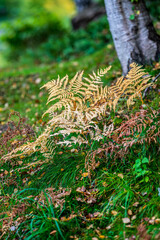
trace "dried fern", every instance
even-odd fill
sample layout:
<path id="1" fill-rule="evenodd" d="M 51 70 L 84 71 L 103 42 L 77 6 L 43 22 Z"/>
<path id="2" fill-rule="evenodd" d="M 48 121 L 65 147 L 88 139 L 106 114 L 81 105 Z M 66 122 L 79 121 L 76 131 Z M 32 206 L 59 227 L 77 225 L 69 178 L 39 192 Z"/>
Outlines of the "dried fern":
<path id="1" fill-rule="evenodd" d="M 34 143 L 28 143 L 16 149 L 5 156 L 4 159 L 7 159 L 27 154 L 31 154 L 36 151 L 47 152 L 47 142 L 50 138 L 51 132 L 58 127 L 60 128 L 59 132 L 51 134 L 54 136 L 57 134 L 63 134 L 64 138 L 64 141 L 56 142 L 56 144 L 70 144 L 66 142 L 65 137 L 71 133 L 75 133 L 80 134 L 77 142 L 74 138 L 70 142 L 71 144 L 76 142 L 80 143 L 88 143 L 85 137 L 88 133 L 92 139 L 100 140 L 104 136 L 109 136 L 113 130 L 113 124 L 109 121 L 103 130 L 99 128 L 97 122 L 104 116 L 109 115 L 108 108 L 115 110 L 119 100 L 122 98 L 126 101 L 128 107 L 133 104 L 133 100 L 140 95 L 145 88 L 151 85 L 149 82 L 150 78 L 146 74 L 137 64 L 133 63 L 131 65 L 131 69 L 125 78 L 123 77 L 118 79 L 114 86 L 103 86 L 101 78 L 109 71 L 110 67 L 103 70 L 98 70 L 97 74 L 93 72 L 93 75 L 89 75 L 88 77 L 83 77 L 83 71 L 77 73 L 70 81 L 67 75 L 61 79 L 53 80 L 45 84 L 43 87 L 47 89 L 49 93 L 48 103 L 52 102 L 53 104 L 45 113 L 45 114 L 49 113 L 51 118 L 44 133 L 38 137 Z"/>

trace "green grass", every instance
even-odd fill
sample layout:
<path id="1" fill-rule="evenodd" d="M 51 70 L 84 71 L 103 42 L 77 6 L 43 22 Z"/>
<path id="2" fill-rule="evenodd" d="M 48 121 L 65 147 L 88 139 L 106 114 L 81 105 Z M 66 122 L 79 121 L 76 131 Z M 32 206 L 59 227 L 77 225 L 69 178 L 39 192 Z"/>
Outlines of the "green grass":
<path id="1" fill-rule="evenodd" d="M 43 239 L 81 239 L 87 240 L 106 239 L 125 239 L 135 235 L 135 239 L 145 239 L 140 230 L 139 231 L 141 222 L 152 239 L 158 239 L 160 224 L 160 198 L 158 191 L 160 178 L 159 167 L 160 160 L 158 150 L 159 142 L 144 145 L 135 145 L 131 147 L 125 157 L 121 159 L 103 155 L 97 155 L 96 159 L 99 163 L 92 173 L 90 178 L 86 175 L 85 162 L 86 155 L 101 147 L 101 143 L 96 142 L 85 147 L 73 146 L 77 150 L 72 152 L 66 147 L 60 147 L 55 149 L 51 157 L 46 157 L 40 153 L 36 153 L 29 157 L 12 160 L 5 162 L 1 161 L 0 166 L 0 233 L 3 239 L 23 239 L 27 240 L 32 239 L 38 240 Z M 72 78 L 77 71 L 84 69 L 86 74 L 98 68 L 102 68 L 108 65 L 112 65 L 112 69 L 104 80 L 104 84 L 109 84 L 121 75 L 120 65 L 115 53 L 113 46 L 111 45 L 91 55 L 83 57 L 73 61 L 56 64 L 35 66 L 21 67 L 18 64 L 11 68 L 2 69 L 0 75 L 0 103 L 0 124 L 4 124 L 12 110 L 18 111 L 23 116 L 28 117 L 28 123 L 34 127 L 37 135 L 42 132 L 48 117 L 42 118 L 42 114 L 47 110 L 48 106 L 46 106 L 47 94 L 44 90 L 40 90 L 40 87 L 49 80 L 57 77 L 58 73 L 61 77 L 67 74 Z M 155 110 L 159 109 L 159 92 L 155 89 L 150 92 L 144 101 L 147 105 Z M 137 177 L 136 170 L 134 167 L 136 160 L 145 158 L 149 159 L 145 176 L 141 175 Z M 129 115 L 140 110 L 142 103 L 138 100 L 133 109 L 124 111 Z M 147 67 L 147 71 L 154 76 L 158 73 L 158 70 L 152 70 L 152 67 Z M 114 124 L 121 124 L 116 119 Z M 159 89 L 159 81 L 156 88 Z M 144 180 L 146 175 L 148 180 Z M 128 223 L 123 223 L 127 219 Z M 39 164 L 35 163 L 40 160 Z"/>

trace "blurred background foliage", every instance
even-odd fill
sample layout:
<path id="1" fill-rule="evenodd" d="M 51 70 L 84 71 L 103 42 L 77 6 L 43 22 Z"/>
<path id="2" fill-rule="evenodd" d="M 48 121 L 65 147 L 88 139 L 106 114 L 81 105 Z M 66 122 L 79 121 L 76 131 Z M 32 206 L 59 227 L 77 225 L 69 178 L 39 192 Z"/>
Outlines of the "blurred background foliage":
<path id="1" fill-rule="evenodd" d="M 1 0 L 0 3 L 0 67 L 12 64 L 14 62 L 18 62 L 22 64 L 37 64 L 47 62 L 51 62 L 72 59 L 80 55 L 88 55 L 104 47 L 108 43 L 112 41 L 106 16 L 103 16 L 97 20 L 91 23 L 84 29 L 80 29 L 76 31 L 73 31 L 71 25 L 71 18 L 76 12 L 74 1 L 70 0 L 14 0 Z M 157 0 L 153 1 L 146 0 L 150 13 L 154 21 L 157 22 L 160 20 L 160 7 Z M 103 5 L 103 0 L 94 0 Z"/>

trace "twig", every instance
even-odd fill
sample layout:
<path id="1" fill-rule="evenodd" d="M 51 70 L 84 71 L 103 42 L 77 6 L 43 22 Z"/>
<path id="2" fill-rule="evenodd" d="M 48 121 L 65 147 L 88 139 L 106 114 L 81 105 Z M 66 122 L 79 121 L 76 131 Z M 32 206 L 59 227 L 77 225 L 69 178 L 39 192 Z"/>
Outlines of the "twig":
<path id="1" fill-rule="evenodd" d="M 147 87 L 144 92 L 143 94 L 143 98 L 145 98 L 147 93 L 151 88 L 151 86 L 149 87 Z M 160 72 L 151 82 L 154 83 L 160 76 Z"/>

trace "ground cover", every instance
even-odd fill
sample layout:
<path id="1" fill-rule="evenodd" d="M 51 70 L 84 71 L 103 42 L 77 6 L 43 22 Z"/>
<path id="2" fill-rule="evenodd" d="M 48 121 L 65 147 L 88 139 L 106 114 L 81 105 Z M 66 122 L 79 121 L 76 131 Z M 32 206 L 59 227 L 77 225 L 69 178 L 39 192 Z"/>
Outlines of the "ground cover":
<path id="1" fill-rule="evenodd" d="M 116 129 L 128 126 L 133 131 L 131 135 L 134 144 L 127 149 L 123 146 L 118 155 L 117 145 L 113 146 L 113 154 L 106 148 L 118 140 L 116 134 L 111 138 L 105 138 L 98 142 L 90 141 L 88 145 L 74 145 L 70 148 L 62 146 L 55 148 L 50 156 L 45 156 L 38 152 L 28 157 L 22 156 L 18 158 L 1 162 L 1 168 L 0 212 L 1 239 L 94 239 L 159 239 L 160 219 L 159 210 L 159 182 L 160 178 L 159 167 L 159 130 L 158 126 L 159 118 L 159 80 L 157 80 L 151 90 L 144 99 L 137 99 L 134 106 L 128 110 L 122 101 L 119 106 L 119 111 L 124 108 L 124 112 L 115 114 L 111 111 L 107 119 L 102 119 L 101 123 L 108 121 L 113 122 Z M 84 69 L 86 74 L 112 64 L 112 68 L 103 79 L 104 85 L 113 83 L 117 77 L 121 76 L 120 65 L 118 61 L 112 43 L 107 47 L 91 55 L 67 62 L 26 67 L 20 67 L 15 64 L 15 69 L 5 69 L 0 72 L 1 96 L 1 104 L 0 108 L 1 126 L 6 124 L 10 112 L 17 111 L 24 117 L 28 117 L 28 124 L 34 129 L 33 139 L 43 132 L 49 117 L 42 118 L 42 114 L 49 108 L 46 106 L 47 94 L 44 89 L 38 89 L 44 84 L 59 74 L 62 78 L 67 73 L 71 78 L 79 70 Z M 159 73 L 159 63 L 155 63 L 153 67 L 147 67 L 147 72 L 153 77 Z M 90 161 L 95 159 L 94 166 L 90 175 L 85 166 L 88 155 Z M 13 146 L 20 141 L 14 133 L 13 139 L 9 140 L 9 146 Z M 132 119 L 133 123 L 142 128 L 134 130 L 133 125 L 127 125 L 128 119 Z M 139 138 L 146 139 L 143 144 L 134 141 Z M 148 137 L 147 131 L 151 128 L 156 131 L 152 133 Z M 24 122 L 18 129 L 28 129 Z M 17 123 L 19 119 L 17 116 L 10 117 Z M 26 130 L 20 135 L 22 139 L 28 130 Z M 2 129 L 1 140 L 5 133 Z M 124 139 L 123 133 L 119 145 Z M 140 114 L 145 112 L 145 118 Z M 141 122 L 136 122 L 137 117 Z M 11 125 L 10 131 L 14 130 Z M 27 132 L 29 137 L 31 132 Z"/>

